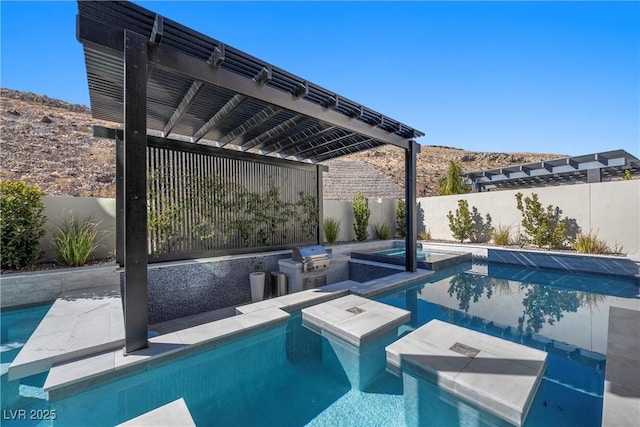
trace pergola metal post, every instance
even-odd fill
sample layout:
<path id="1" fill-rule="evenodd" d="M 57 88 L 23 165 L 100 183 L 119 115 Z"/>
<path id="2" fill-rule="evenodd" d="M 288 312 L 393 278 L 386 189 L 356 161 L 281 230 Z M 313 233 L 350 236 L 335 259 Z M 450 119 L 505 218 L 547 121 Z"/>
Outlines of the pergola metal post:
<path id="1" fill-rule="evenodd" d="M 124 138 L 116 132 L 115 134 L 116 152 L 116 261 L 120 267 L 124 267 L 124 206 L 125 204 L 124 199 L 125 195 L 124 188 Z"/>
<path id="2" fill-rule="evenodd" d="M 420 150 L 420 145 L 414 141 L 410 141 L 409 148 L 405 150 L 405 199 L 406 221 L 405 254 L 405 267 L 406 271 L 413 272 L 417 272 L 417 218 L 416 195 L 416 173 L 417 154 Z"/>
<path id="3" fill-rule="evenodd" d="M 124 148 L 123 152 L 124 176 L 124 290 L 125 354 L 148 347 L 148 333 L 147 248 L 146 153 L 147 137 L 146 133 L 147 95 L 147 38 L 125 29 L 124 34 Z"/>
<path id="4" fill-rule="evenodd" d="M 323 233 L 323 172 L 328 171 L 328 167 L 324 165 L 316 164 L 316 180 L 317 188 L 318 214 L 317 237 L 317 244 L 322 245 L 323 241 L 322 237 Z"/>

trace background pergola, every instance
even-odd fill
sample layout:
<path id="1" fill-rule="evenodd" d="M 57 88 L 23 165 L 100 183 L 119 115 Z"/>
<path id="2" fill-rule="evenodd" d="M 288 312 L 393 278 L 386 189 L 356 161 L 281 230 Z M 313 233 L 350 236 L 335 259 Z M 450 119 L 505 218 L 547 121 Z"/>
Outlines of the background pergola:
<path id="1" fill-rule="evenodd" d="M 626 171 L 634 176 L 640 173 L 640 160 L 624 150 L 614 150 L 610 151 L 571 157 L 553 159 L 544 161 L 467 173 L 465 183 L 473 185 L 473 192 L 487 191 L 493 189 L 512 189 L 526 187 L 577 183 L 582 182 L 587 183 L 600 182 L 604 180 L 623 177 Z"/>
<path id="2" fill-rule="evenodd" d="M 125 354 L 147 347 L 147 267 L 146 148 L 149 140 L 156 144 L 198 143 L 219 148 L 246 151 L 261 155 L 311 164 L 386 144 L 405 149 L 406 233 L 406 270 L 416 272 L 416 158 L 421 148 L 413 139 L 422 136 L 421 132 L 249 55 L 131 3 L 80 1 L 76 35 L 84 48 L 92 111 L 95 118 L 124 124 L 122 132 L 97 132 L 102 136 L 108 135 L 117 138 L 117 204 L 119 233 L 123 244 L 121 258 L 124 269 Z"/>

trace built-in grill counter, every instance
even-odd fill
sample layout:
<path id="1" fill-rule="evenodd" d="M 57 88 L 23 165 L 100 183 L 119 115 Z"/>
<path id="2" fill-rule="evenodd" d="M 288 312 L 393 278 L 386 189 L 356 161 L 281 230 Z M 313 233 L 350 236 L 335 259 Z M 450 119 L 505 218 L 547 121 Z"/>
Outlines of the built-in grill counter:
<path id="1" fill-rule="evenodd" d="M 289 283 L 289 292 L 295 292 L 308 289 L 315 288 L 342 281 L 348 280 L 349 272 L 348 262 L 350 257 L 346 255 L 334 255 L 327 253 L 323 246 L 319 245 L 313 245 L 293 249 L 292 254 L 292 258 L 279 260 L 279 270 L 287 275 Z"/>

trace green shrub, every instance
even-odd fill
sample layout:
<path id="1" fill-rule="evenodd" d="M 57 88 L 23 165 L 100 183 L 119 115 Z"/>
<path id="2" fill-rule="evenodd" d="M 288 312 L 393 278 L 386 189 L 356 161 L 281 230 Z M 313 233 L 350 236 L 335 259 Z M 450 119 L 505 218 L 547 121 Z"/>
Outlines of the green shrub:
<path id="1" fill-rule="evenodd" d="M 52 231 L 52 238 L 51 243 L 56 253 L 58 262 L 63 265 L 73 267 L 82 266 L 87 263 L 97 247 L 100 240 L 98 236 L 100 232 L 99 229 L 100 222 L 96 223 L 92 222 L 88 219 L 81 222 L 77 221 L 75 217 L 71 215 L 70 219 Z"/>
<path id="2" fill-rule="evenodd" d="M 465 200 L 458 200 L 458 208 L 454 217 L 451 211 L 447 214 L 450 229 L 454 238 L 458 239 L 461 242 L 471 237 L 474 229 L 473 219 L 468 207 L 468 202 Z"/>
<path id="3" fill-rule="evenodd" d="M 386 223 L 380 223 L 375 225 L 374 226 L 374 232 L 376 236 L 377 239 L 386 240 L 390 239 L 391 238 L 391 234 L 389 225 Z"/>
<path id="4" fill-rule="evenodd" d="M 611 251 L 606 242 L 597 238 L 597 234 L 589 232 L 590 233 L 582 233 L 578 234 L 576 240 L 573 244 L 573 248 L 579 253 L 596 254 L 603 254 L 610 253 Z"/>
<path id="5" fill-rule="evenodd" d="M 46 218 L 43 213 L 45 207 L 40 198 L 45 194 L 36 186 L 30 186 L 22 182 L 0 181 L 0 209 L 1 235 L 0 264 L 3 269 L 14 268 L 21 268 L 37 260 L 41 255 L 41 250 L 39 244 L 40 240 L 45 233 L 43 228 Z"/>
<path id="6" fill-rule="evenodd" d="M 515 195 L 517 202 L 517 209 L 521 211 L 522 215 L 522 225 L 525 231 L 525 235 L 522 240 L 527 243 L 531 243 L 539 247 L 547 246 L 552 247 L 562 247 L 567 239 L 566 223 L 560 220 L 560 216 L 563 212 L 559 208 L 549 204 L 545 210 L 534 192 L 531 197 L 525 197 L 523 202 L 523 196 L 521 192 Z"/>
<path id="7" fill-rule="evenodd" d="M 511 226 L 499 225 L 493 229 L 491 233 L 491 238 L 494 244 L 502 246 L 507 246 L 511 244 Z"/>
<path id="8" fill-rule="evenodd" d="M 406 237 L 406 215 L 405 202 L 401 199 L 397 199 L 396 220 L 396 235 L 399 237 Z"/>
<path id="9" fill-rule="evenodd" d="M 323 225 L 324 233 L 328 243 L 332 244 L 336 243 L 338 236 L 340 232 L 340 221 L 332 217 L 329 217 L 324 220 Z"/>
<path id="10" fill-rule="evenodd" d="M 429 230 L 425 230 L 425 231 L 420 232 L 418 238 L 419 236 L 419 240 L 423 240 L 427 241 L 431 240 L 432 237 L 430 232 Z"/>
<path id="11" fill-rule="evenodd" d="M 355 221 L 354 226 L 357 241 L 366 241 L 369 235 L 368 228 L 368 223 L 370 215 L 370 211 L 368 201 L 360 191 L 353 197 L 353 208 Z"/>

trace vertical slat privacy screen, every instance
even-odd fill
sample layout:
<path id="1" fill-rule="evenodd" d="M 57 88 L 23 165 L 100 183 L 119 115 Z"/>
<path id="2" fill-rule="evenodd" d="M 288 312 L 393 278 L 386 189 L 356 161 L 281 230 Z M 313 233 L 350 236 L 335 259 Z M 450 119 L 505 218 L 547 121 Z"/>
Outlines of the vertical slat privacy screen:
<path id="1" fill-rule="evenodd" d="M 316 243 L 318 236 L 318 179 L 316 166 L 284 161 L 186 143 L 179 143 L 169 148 L 166 144 L 149 142 L 147 157 L 147 176 L 149 262 L 154 262 L 209 256 L 224 253 L 246 252 L 250 249 L 269 247 L 280 248 Z"/>

